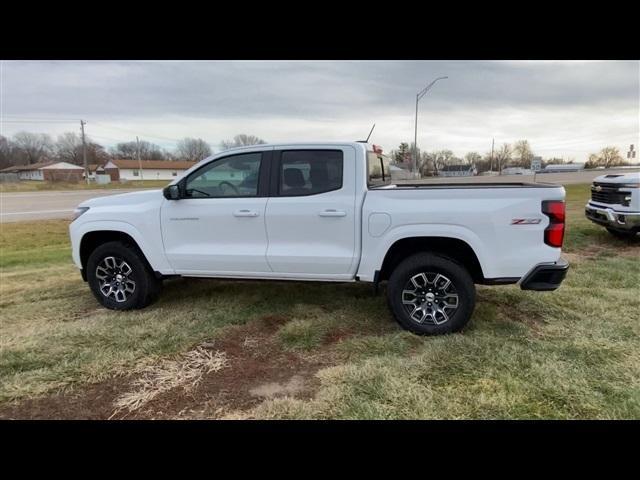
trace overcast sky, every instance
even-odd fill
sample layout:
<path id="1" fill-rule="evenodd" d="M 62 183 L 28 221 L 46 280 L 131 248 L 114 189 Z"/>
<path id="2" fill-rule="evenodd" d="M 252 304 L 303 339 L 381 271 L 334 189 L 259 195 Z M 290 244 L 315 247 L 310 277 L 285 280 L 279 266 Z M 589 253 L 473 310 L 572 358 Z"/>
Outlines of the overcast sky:
<path id="1" fill-rule="evenodd" d="M 170 149 L 183 136 L 202 137 L 217 151 L 220 141 L 239 133 L 255 134 L 270 142 L 312 140 L 357 140 L 365 138 L 374 121 L 376 125 L 371 141 L 390 151 L 402 141 L 413 142 L 416 93 L 434 78 L 445 75 L 450 78 L 437 83 L 420 102 L 417 143 L 422 150 L 450 149 L 459 157 L 469 151 L 488 152 L 493 136 L 497 146 L 528 138 L 535 153 L 545 157 L 557 156 L 584 162 L 588 154 L 608 145 L 618 146 L 625 157 L 629 144 L 640 144 L 640 61 L 550 61 L 241 61 L 102 62 L 39 61 L 3 61 L 0 68 L 0 134 L 8 137 L 21 130 L 56 134 L 79 130 L 78 119 L 86 119 L 88 136 L 106 146 L 139 137 Z"/>

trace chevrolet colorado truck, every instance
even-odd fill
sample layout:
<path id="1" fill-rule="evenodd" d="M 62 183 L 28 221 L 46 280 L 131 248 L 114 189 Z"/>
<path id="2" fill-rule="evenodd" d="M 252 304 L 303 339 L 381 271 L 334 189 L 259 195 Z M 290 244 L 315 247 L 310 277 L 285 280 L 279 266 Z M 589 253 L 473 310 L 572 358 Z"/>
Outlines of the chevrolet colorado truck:
<path id="1" fill-rule="evenodd" d="M 600 176 L 595 179 L 591 187 L 591 198 L 585 206 L 585 214 L 588 219 L 597 224 L 605 227 L 612 235 L 622 238 L 636 236 L 640 231 L 640 172 L 625 174 L 613 174 Z"/>
<path id="2" fill-rule="evenodd" d="M 400 326 L 418 334 L 441 334 L 460 330 L 468 323 L 475 305 L 475 285 L 517 284 L 527 290 L 555 290 L 564 279 L 569 264 L 560 257 L 565 225 L 564 187 L 545 183 L 441 184 L 396 183 L 390 176 L 389 159 L 378 146 L 362 142 L 262 145 L 229 150 L 204 159 L 162 190 L 136 192 L 91 199 L 80 204 L 70 225 L 73 260 L 98 301 L 106 308 L 121 310 L 146 307 L 158 295 L 163 279 L 174 276 L 237 279 L 264 279 L 327 282 L 370 282 L 377 292 L 378 284 L 385 281 L 389 307 Z"/>

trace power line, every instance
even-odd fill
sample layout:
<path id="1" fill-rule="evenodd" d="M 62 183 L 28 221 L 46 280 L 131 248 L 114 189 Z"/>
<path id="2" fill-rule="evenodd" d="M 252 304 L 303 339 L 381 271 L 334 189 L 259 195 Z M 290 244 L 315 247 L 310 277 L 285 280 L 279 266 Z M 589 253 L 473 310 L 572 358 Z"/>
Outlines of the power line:
<path id="1" fill-rule="evenodd" d="M 61 123 L 68 124 L 75 123 L 78 121 L 76 120 L 70 121 L 62 120 L 8 120 L 0 119 L 0 123 L 15 123 L 19 124 L 23 123 L 27 124 L 42 123 Z"/>
<path id="2" fill-rule="evenodd" d="M 135 131 L 118 127 L 111 126 L 98 122 L 93 121 L 92 124 L 108 129 L 117 130 L 132 134 L 138 134 L 147 137 L 171 141 L 176 143 L 180 141 L 177 139 L 161 136 L 147 134 L 143 132 L 139 131 Z"/>

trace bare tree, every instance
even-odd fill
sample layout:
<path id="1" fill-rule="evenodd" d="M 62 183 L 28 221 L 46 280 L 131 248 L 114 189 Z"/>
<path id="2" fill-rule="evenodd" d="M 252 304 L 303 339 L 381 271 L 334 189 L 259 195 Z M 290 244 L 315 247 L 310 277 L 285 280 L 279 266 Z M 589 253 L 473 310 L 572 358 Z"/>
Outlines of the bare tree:
<path id="1" fill-rule="evenodd" d="M 509 165 L 512 160 L 512 154 L 513 152 L 511 147 L 508 143 L 504 143 L 495 153 L 494 158 L 497 163 L 499 172 L 503 168 Z"/>
<path id="2" fill-rule="evenodd" d="M 10 146 L 9 142 L 6 137 L 0 135 L 0 169 L 6 168 L 12 165 L 11 144 Z"/>
<path id="3" fill-rule="evenodd" d="M 482 160 L 482 156 L 479 153 L 475 152 L 470 152 L 465 155 L 465 159 L 468 165 L 477 165 Z"/>
<path id="4" fill-rule="evenodd" d="M 454 158 L 454 153 L 450 150 L 445 150 L 441 150 L 434 153 L 434 159 L 435 172 L 437 176 L 439 170 L 441 170 L 445 166 L 450 164 Z"/>
<path id="5" fill-rule="evenodd" d="M 185 138 L 177 143 L 176 154 L 177 158 L 181 160 L 198 161 L 211 155 L 212 153 L 211 149 L 208 143 L 199 138 Z"/>
<path id="6" fill-rule="evenodd" d="M 162 148 L 150 142 L 141 140 L 139 143 L 140 155 L 141 160 L 166 160 L 166 155 Z M 138 146 L 136 141 L 129 142 L 118 143 L 115 148 L 110 149 L 112 157 L 122 159 L 128 159 L 133 160 L 137 159 L 137 150 Z"/>
<path id="7" fill-rule="evenodd" d="M 597 154 L 591 154 L 586 165 L 587 168 L 591 168 L 595 167 L 600 166 L 607 168 L 615 166 L 623 165 L 625 162 L 624 158 L 621 156 L 619 150 L 615 147 L 610 146 L 604 148 Z"/>
<path id="8" fill-rule="evenodd" d="M 13 141 L 18 153 L 27 164 L 33 164 L 53 154 L 53 141 L 49 135 L 41 133 L 32 133 L 23 131 L 14 135 Z"/>
<path id="9" fill-rule="evenodd" d="M 76 132 L 66 132 L 58 137 L 55 147 L 56 155 L 60 161 L 64 161 L 78 165 L 82 164 L 82 139 Z"/>
<path id="10" fill-rule="evenodd" d="M 220 145 L 222 150 L 226 150 L 232 148 L 261 144 L 267 144 L 264 140 L 256 136 L 252 135 L 242 134 L 234 136 L 233 140 L 226 140 L 222 141 Z"/>
<path id="11" fill-rule="evenodd" d="M 513 151 L 518 159 L 517 163 L 519 167 L 530 168 L 533 157 L 534 156 L 528 141 L 526 140 L 520 140 L 514 143 Z"/>

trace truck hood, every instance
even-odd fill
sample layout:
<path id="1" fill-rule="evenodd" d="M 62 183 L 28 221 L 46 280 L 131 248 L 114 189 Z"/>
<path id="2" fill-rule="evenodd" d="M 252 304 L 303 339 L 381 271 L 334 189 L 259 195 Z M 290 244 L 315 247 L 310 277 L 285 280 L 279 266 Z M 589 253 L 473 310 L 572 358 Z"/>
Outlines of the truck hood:
<path id="1" fill-rule="evenodd" d="M 159 202 L 163 197 L 162 190 L 148 190 L 111 195 L 90 199 L 83 202 L 78 205 L 80 207 L 87 207 L 110 206 L 141 204 L 157 199 Z"/>
<path id="2" fill-rule="evenodd" d="M 640 182 L 640 172 L 634 172 L 626 174 L 617 174 L 603 175 L 598 177 L 594 179 L 594 182 L 610 183 L 617 184 L 621 184 L 636 183 Z"/>

